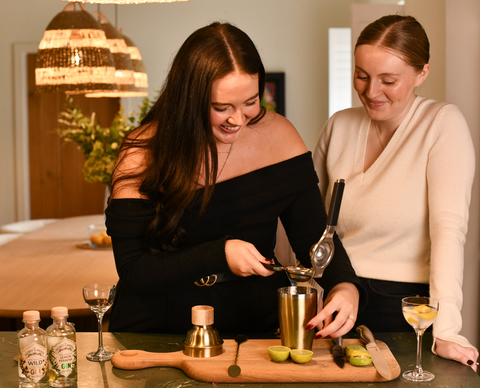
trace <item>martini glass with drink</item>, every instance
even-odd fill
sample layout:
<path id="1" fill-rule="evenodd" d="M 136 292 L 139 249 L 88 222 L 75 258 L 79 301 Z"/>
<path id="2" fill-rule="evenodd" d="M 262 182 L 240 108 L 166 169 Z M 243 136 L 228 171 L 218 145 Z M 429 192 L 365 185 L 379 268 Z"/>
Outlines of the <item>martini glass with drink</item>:
<path id="1" fill-rule="evenodd" d="M 438 312 L 439 304 L 437 300 L 429 297 L 424 297 L 417 296 L 413 297 L 407 297 L 402 299 L 402 308 L 403 314 L 407 322 L 412 326 L 415 331 L 417 339 L 417 356 L 415 369 L 404 372 L 402 376 L 406 380 L 414 382 L 424 382 L 433 380 L 435 376 L 433 373 L 423 370 L 421 363 L 422 353 L 422 341 L 425 330 L 432 325 Z"/>
<path id="2" fill-rule="evenodd" d="M 98 321 L 99 341 L 98 349 L 95 352 L 87 353 L 86 358 L 91 361 L 105 361 L 110 360 L 113 354 L 103 348 L 102 325 L 103 317 L 106 312 L 112 305 L 114 300 L 116 288 L 115 284 L 103 283 L 94 283 L 83 286 L 83 296 L 86 304 L 96 315 Z"/>

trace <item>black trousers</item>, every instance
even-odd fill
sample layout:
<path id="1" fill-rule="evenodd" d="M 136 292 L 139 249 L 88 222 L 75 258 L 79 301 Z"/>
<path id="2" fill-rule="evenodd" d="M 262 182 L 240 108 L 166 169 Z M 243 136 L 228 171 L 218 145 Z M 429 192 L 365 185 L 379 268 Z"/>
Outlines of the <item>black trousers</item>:
<path id="1" fill-rule="evenodd" d="M 365 308 L 359 311 L 355 325 L 351 332 L 355 332 L 356 327 L 360 325 L 365 325 L 373 332 L 412 332 L 413 330 L 403 317 L 401 300 L 405 297 L 410 296 L 429 296 L 429 284 L 410 283 L 387 281 L 365 278 L 360 278 L 362 284 L 367 291 L 368 297 L 368 302 Z"/>

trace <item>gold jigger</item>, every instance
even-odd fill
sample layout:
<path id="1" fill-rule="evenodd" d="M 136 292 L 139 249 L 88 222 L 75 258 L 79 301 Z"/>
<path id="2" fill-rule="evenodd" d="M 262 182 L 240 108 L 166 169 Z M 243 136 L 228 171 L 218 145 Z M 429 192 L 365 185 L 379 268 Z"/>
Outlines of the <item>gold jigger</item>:
<path id="1" fill-rule="evenodd" d="M 191 357 L 195 357 L 204 358 L 217 356 L 223 353 L 223 341 L 220 337 L 218 331 L 213 326 L 214 309 L 210 306 L 200 305 L 192 307 L 192 320 L 193 328 L 189 330 L 184 341 L 184 354 Z"/>

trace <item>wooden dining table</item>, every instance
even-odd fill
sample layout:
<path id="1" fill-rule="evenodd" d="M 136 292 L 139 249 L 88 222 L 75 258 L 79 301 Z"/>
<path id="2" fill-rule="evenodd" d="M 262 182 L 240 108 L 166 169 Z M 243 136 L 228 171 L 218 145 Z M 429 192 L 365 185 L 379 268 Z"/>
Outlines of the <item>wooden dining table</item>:
<path id="1" fill-rule="evenodd" d="M 65 218 L 50 223 L 36 230 L 24 234 L 0 247 L 0 317 L 9 318 L 21 318 L 24 311 L 29 310 L 39 310 L 42 318 L 50 317 L 51 308 L 57 306 L 67 306 L 70 316 L 93 315 L 92 311 L 87 307 L 83 299 L 82 290 L 83 285 L 91 283 L 117 283 L 118 277 L 115 266 L 112 248 L 92 248 L 86 244 L 89 238 L 89 224 L 105 224 L 104 215 L 94 215 Z"/>

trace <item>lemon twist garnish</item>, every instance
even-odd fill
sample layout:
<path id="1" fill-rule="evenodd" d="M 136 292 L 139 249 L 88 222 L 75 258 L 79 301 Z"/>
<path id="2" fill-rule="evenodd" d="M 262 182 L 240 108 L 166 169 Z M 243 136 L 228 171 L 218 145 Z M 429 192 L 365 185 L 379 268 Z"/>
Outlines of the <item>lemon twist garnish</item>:
<path id="1" fill-rule="evenodd" d="M 408 317 L 407 320 L 408 323 L 411 324 L 417 324 L 418 322 L 417 320 L 412 317 Z"/>
<path id="2" fill-rule="evenodd" d="M 420 313 L 428 313 L 432 311 L 432 308 L 426 305 L 419 305 L 413 308 L 412 307 L 412 311 L 414 311 Z"/>

